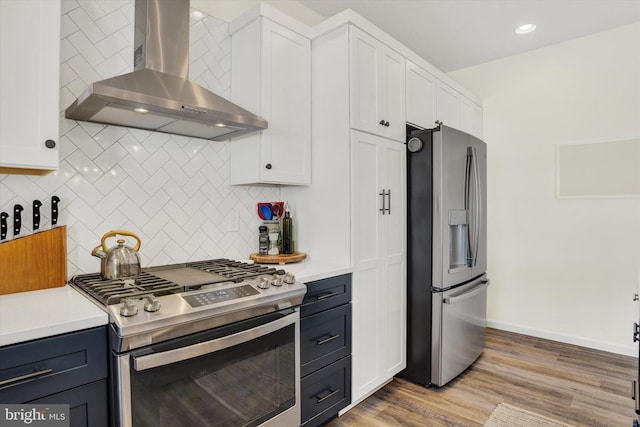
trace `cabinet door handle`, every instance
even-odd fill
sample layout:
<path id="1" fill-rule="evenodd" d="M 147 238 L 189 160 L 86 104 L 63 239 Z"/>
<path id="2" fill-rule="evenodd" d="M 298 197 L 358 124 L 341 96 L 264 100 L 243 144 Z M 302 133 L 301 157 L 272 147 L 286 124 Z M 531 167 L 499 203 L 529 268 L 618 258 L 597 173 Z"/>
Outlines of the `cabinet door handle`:
<path id="1" fill-rule="evenodd" d="M 389 127 L 390 125 L 391 124 L 387 121 L 383 123 L 385 124 L 384 125 L 385 127 Z"/>
<path id="2" fill-rule="evenodd" d="M 272 165 L 271 163 L 267 163 L 265 167 L 265 168 L 269 170 L 272 169 Z"/>
<path id="3" fill-rule="evenodd" d="M 338 390 L 331 391 L 333 390 L 329 389 L 328 392 L 328 394 L 322 397 L 321 397 L 318 395 L 316 395 L 317 401 L 317 403 L 320 403 L 326 400 L 332 396 L 340 392 L 339 388 Z"/>
<path id="4" fill-rule="evenodd" d="M 45 147 L 51 149 L 55 148 L 56 144 L 56 142 L 55 141 L 51 139 L 47 139 L 45 142 Z"/>
<path id="5" fill-rule="evenodd" d="M 343 294 L 340 292 L 330 292 L 330 293 L 319 295 L 316 298 L 316 300 L 321 300 L 329 298 Z"/>
<path id="6" fill-rule="evenodd" d="M 390 188 L 387 192 L 388 199 L 388 203 L 387 212 L 390 216 L 391 214 L 391 208 L 390 210 L 391 204 L 391 193 Z"/>
<path id="7" fill-rule="evenodd" d="M 381 193 L 378 194 L 382 197 L 382 208 L 379 209 L 380 212 L 382 212 L 382 215 L 385 215 L 386 209 L 385 205 L 386 199 L 385 197 L 386 195 L 384 188 Z"/>
<path id="8" fill-rule="evenodd" d="M 43 369 L 45 370 L 40 370 L 27 374 L 0 381 L 0 387 L 18 382 L 25 380 L 34 378 L 48 374 L 52 373 L 53 369 Z"/>
<path id="9" fill-rule="evenodd" d="M 380 120 L 379 124 L 385 126 L 385 120 Z"/>
<path id="10" fill-rule="evenodd" d="M 322 345 L 327 343 L 331 341 L 340 337 L 340 334 L 335 334 L 337 335 L 334 335 L 322 340 L 316 340 L 316 344 L 318 345 Z"/>

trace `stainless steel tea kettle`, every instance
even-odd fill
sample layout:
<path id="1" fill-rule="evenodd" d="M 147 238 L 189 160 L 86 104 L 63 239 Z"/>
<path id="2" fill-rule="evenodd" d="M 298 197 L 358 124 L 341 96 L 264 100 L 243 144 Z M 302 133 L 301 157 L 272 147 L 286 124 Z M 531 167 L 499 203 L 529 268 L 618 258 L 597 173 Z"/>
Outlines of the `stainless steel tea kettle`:
<path id="1" fill-rule="evenodd" d="M 101 244 L 97 246 L 92 250 L 91 254 L 101 259 L 101 275 L 103 279 L 120 279 L 129 278 L 140 274 L 141 267 L 138 252 L 140 248 L 141 244 L 140 238 L 134 233 L 124 230 L 112 230 L 105 234 L 101 240 Z M 138 241 L 134 248 L 124 245 L 125 239 L 117 239 L 117 245 L 111 248 L 107 248 L 106 241 L 109 237 L 114 237 L 118 235 L 133 237 Z"/>

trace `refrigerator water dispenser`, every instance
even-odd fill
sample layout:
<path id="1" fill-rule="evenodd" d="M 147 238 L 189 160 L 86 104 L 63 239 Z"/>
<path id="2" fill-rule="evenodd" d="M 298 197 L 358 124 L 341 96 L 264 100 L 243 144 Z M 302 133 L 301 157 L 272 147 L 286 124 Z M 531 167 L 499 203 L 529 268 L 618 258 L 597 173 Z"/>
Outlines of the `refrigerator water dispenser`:
<path id="1" fill-rule="evenodd" d="M 449 256 L 449 271 L 461 268 L 467 267 L 468 242 L 467 233 L 467 210 L 449 210 L 449 225 L 450 229 Z"/>

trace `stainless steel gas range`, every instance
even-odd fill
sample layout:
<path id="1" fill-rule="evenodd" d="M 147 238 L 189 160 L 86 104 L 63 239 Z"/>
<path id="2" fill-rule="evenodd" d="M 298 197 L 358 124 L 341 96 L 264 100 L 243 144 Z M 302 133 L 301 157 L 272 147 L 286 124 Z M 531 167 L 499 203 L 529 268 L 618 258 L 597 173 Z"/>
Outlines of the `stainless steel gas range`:
<path id="1" fill-rule="evenodd" d="M 283 270 L 224 259 L 147 268 L 131 279 L 117 280 L 103 280 L 99 274 L 84 274 L 73 277 L 69 283 L 109 313 L 110 321 L 110 335 L 112 386 L 112 424 L 123 426 L 296 426 L 300 425 L 299 318 L 298 308 L 306 292 L 305 286 Z"/>

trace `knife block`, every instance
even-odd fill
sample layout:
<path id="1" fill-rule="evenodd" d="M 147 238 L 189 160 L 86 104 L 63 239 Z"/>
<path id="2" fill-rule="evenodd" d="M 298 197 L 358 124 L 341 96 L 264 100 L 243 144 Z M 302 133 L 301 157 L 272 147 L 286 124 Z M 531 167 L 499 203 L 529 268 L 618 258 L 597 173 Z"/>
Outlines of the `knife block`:
<path id="1" fill-rule="evenodd" d="M 67 269 L 66 226 L 62 226 L 13 240 L 0 243 L 0 295 L 64 286 L 67 281 Z"/>

